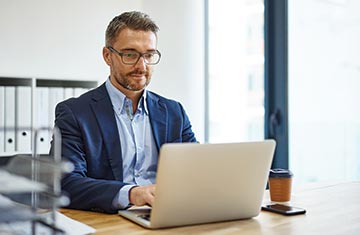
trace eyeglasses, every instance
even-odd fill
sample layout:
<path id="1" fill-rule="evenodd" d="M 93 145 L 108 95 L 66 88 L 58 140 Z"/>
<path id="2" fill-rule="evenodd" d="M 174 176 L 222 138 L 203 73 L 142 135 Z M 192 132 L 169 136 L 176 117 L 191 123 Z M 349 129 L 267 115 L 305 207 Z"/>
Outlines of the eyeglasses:
<path id="1" fill-rule="evenodd" d="M 120 52 L 114 49 L 113 47 L 109 46 L 108 49 L 113 52 L 120 56 L 123 63 L 129 65 L 133 65 L 137 63 L 141 56 L 144 60 L 145 64 L 149 65 L 153 65 L 157 64 L 160 60 L 161 56 L 161 53 L 157 50 L 149 52 L 143 53 L 138 52 L 136 51 Z"/>

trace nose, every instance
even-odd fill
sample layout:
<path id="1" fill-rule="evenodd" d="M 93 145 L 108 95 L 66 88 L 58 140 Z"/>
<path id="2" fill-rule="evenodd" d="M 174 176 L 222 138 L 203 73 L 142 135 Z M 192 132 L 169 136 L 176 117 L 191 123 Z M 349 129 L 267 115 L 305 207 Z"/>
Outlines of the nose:
<path id="1" fill-rule="evenodd" d="M 134 67 L 140 69 L 145 70 L 146 66 L 145 60 L 143 56 L 140 56 L 140 57 L 136 64 L 134 64 Z"/>

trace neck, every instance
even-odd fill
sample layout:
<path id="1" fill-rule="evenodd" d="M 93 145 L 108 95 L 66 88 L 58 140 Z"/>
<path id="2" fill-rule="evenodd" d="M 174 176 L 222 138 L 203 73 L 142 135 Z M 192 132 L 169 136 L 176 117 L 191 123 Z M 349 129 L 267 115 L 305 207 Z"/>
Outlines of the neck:
<path id="1" fill-rule="evenodd" d="M 133 108 L 133 112 L 135 112 L 137 109 L 138 104 L 141 97 L 144 91 L 144 89 L 136 91 L 130 90 L 125 87 L 124 88 L 121 84 L 115 83 L 114 83 L 112 79 L 110 79 L 111 83 L 121 92 L 128 98 L 132 101 Z"/>
<path id="2" fill-rule="evenodd" d="M 140 91 L 133 91 L 126 93 L 124 93 L 128 99 L 129 98 L 132 101 L 133 111 L 135 113 L 137 109 L 139 101 L 144 91 L 144 90 Z"/>

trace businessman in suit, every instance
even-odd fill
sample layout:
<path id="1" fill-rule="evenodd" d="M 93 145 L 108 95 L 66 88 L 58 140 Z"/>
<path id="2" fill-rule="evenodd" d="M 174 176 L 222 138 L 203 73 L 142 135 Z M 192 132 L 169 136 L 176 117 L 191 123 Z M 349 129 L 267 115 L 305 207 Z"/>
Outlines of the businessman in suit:
<path id="1" fill-rule="evenodd" d="M 106 82 L 97 88 L 88 92 L 77 98 L 72 98 L 58 104 L 55 111 L 56 115 L 55 125 L 60 129 L 62 138 L 62 154 L 64 158 L 72 162 L 76 169 L 62 179 L 62 189 L 69 194 L 71 201 L 69 207 L 79 209 L 113 213 L 120 209 L 126 208 L 131 205 L 152 205 L 154 199 L 155 183 L 159 149 L 163 143 L 184 142 L 196 142 L 189 119 L 180 103 L 163 97 L 146 89 L 150 81 L 154 67 L 160 60 L 161 55 L 157 48 L 157 37 L 158 27 L 146 14 L 134 11 L 124 13 L 114 18 L 109 24 L 106 31 L 106 44 L 103 50 L 103 57 L 110 70 L 110 75 Z"/>

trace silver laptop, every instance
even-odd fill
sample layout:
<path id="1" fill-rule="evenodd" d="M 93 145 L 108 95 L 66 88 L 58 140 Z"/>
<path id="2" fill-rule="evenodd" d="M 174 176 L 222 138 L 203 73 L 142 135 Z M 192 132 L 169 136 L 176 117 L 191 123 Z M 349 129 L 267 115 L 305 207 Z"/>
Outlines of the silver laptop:
<path id="1" fill-rule="evenodd" d="M 148 207 L 133 207 L 126 210 L 120 210 L 118 214 L 147 228 L 158 228 L 179 226 L 251 218 L 259 214 L 270 168 L 275 148 L 275 140 L 264 140 L 266 141 L 254 142 L 214 144 L 179 143 L 175 144 L 165 144 L 161 147 L 158 166 L 155 200 L 152 208 Z"/>

